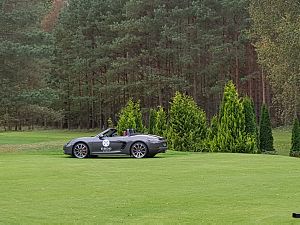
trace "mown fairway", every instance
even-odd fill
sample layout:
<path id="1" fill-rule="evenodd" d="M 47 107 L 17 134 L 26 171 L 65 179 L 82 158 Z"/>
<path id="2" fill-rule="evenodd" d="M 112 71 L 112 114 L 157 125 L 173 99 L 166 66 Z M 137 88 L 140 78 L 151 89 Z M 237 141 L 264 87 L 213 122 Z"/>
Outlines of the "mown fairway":
<path id="1" fill-rule="evenodd" d="M 118 158 L 95 158 L 83 160 L 74 159 L 62 154 L 61 145 L 70 138 L 81 136 L 90 136 L 92 133 L 56 131 L 44 132 L 0 133 L 0 224 L 298 224 L 298 220 L 291 217 L 292 212 L 300 212 L 300 194 L 298 190 L 300 185 L 300 159 L 283 156 L 235 154 L 195 153 L 179 153 L 171 152 L 159 155 L 153 159 L 147 159 L 137 160 L 126 157 Z M 282 130 L 277 130 L 275 134 L 276 146 L 280 146 L 280 153 L 287 154 L 289 149 L 285 146 L 290 140 L 290 133 L 280 140 Z"/>

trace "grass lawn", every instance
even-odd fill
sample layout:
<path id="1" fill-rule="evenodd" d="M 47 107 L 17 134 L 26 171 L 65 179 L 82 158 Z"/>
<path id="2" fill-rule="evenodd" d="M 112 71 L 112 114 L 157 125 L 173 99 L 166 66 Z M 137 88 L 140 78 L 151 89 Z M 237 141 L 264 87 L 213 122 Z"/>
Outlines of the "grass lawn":
<path id="1" fill-rule="evenodd" d="M 279 155 L 289 155 L 289 153 L 291 146 L 291 135 L 292 137 L 291 130 L 292 128 L 289 129 L 285 128 L 278 128 L 273 130 L 274 144 L 274 146 L 276 150 Z"/>
<path id="2" fill-rule="evenodd" d="M 40 132 L 0 133 L 0 224 L 152 224 L 298 224 L 300 221 L 291 217 L 292 212 L 300 212 L 300 194 L 297 190 L 300 185 L 299 173 L 300 174 L 299 159 L 278 155 L 262 155 L 210 153 L 191 153 L 169 152 L 152 159 L 135 160 L 127 157 L 115 158 L 96 158 L 80 160 L 71 158 L 62 154 L 62 144 L 72 137 L 85 136 L 90 136 L 92 133 L 57 131 L 42 131 Z M 290 141 L 290 133 L 282 134 L 283 130 L 275 130 L 274 135 L 276 148 L 280 148 L 280 153 L 284 154 L 288 153 L 288 145 L 284 145 Z"/>

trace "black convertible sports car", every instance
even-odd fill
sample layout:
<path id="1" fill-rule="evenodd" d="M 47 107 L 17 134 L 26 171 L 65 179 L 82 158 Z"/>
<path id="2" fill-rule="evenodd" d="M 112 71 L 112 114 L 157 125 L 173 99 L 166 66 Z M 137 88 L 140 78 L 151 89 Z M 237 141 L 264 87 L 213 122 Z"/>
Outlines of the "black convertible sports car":
<path id="1" fill-rule="evenodd" d="M 153 135 L 140 134 L 136 133 L 131 129 L 127 129 L 123 136 L 117 135 L 117 129 L 110 128 L 93 137 L 85 137 L 74 139 L 69 142 L 65 145 L 63 149 L 65 154 L 71 155 L 77 158 L 85 158 L 91 156 L 113 154 L 124 154 L 133 156 L 135 158 L 153 157 L 159 153 L 165 153 L 167 149 L 167 142 L 165 138 Z"/>

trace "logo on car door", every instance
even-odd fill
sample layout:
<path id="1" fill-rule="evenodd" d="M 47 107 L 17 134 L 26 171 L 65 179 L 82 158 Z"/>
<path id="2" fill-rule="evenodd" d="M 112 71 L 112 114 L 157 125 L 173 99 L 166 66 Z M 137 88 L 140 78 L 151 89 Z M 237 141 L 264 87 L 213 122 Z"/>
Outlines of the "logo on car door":
<path id="1" fill-rule="evenodd" d="M 105 147 L 109 147 L 110 143 L 110 141 L 106 139 L 104 141 L 103 139 L 102 145 Z"/>

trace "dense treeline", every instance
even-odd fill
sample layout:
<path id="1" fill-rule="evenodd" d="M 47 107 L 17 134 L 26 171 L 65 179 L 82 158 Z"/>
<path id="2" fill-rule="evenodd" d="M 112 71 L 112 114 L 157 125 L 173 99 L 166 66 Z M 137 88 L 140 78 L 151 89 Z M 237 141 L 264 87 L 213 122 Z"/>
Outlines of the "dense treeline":
<path id="1" fill-rule="evenodd" d="M 49 59 L 52 55 L 52 35 L 44 32 L 40 28 L 40 23 L 41 19 L 50 8 L 51 4 L 45 2 L 34 0 L 12 1 L 0 0 L 0 91 L 0 122 L 4 129 L 21 129 L 25 125 L 31 127 L 36 124 L 47 126 L 48 122 L 59 121 L 64 117 L 60 110 L 55 108 L 55 103 L 60 99 L 56 91 L 48 87 L 48 75 Z"/>
<path id="2" fill-rule="evenodd" d="M 276 10 L 280 10 L 280 1 L 273 3 L 264 2 L 263 6 L 274 5 L 270 14 L 263 13 L 255 1 L 241 0 L 193 0 L 182 1 L 156 0 L 152 1 L 140 0 L 122 0 L 118 1 L 106 0 L 56 0 L 52 2 L 44 0 L 27 1 L 13 0 L 15 1 L 0 0 L 0 26 L 5 29 L 0 30 L 0 83 L 1 89 L 0 122 L 5 129 L 22 129 L 22 126 L 47 125 L 65 128 L 91 128 L 107 126 L 109 117 L 115 123 L 118 118 L 118 113 L 130 98 L 139 99 L 144 118 L 148 118 L 149 109 L 159 105 L 166 109 L 170 108 L 169 100 L 178 91 L 191 95 L 198 105 L 204 108 L 209 119 L 218 112 L 224 85 L 228 80 L 233 80 L 240 94 L 251 96 L 258 115 L 261 104 L 265 103 L 270 106 L 274 124 L 292 122 L 288 115 L 297 112 L 299 79 L 298 64 L 292 56 L 286 60 L 293 72 L 289 81 L 285 83 L 285 90 L 292 89 L 294 94 L 287 97 L 281 105 L 278 100 L 287 95 L 282 91 L 271 91 L 267 77 L 275 74 L 273 67 L 280 58 L 276 58 L 261 49 L 261 40 L 265 40 L 266 34 L 261 32 L 258 20 L 266 21 L 273 14 L 276 19 Z M 299 19 L 293 19 L 290 28 L 290 37 L 299 24 Z M 285 8 L 286 16 L 290 12 L 295 16 L 298 8 L 294 7 L 292 12 L 290 8 Z M 284 36 L 268 34 L 278 42 Z M 271 83 L 277 90 L 278 84 L 271 78 Z M 289 70 L 284 70 L 281 75 L 287 74 Z M 258 50 L 258 58 L 253 43 Z M 276 101 L 272 103 L 273 94 Z M 287 47 L 282 44 L 278 48 Z M 267 22 L 261 24 L 267 26 Z"/>

